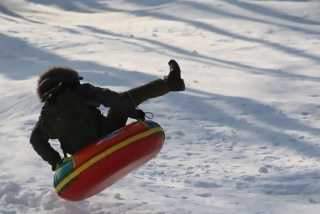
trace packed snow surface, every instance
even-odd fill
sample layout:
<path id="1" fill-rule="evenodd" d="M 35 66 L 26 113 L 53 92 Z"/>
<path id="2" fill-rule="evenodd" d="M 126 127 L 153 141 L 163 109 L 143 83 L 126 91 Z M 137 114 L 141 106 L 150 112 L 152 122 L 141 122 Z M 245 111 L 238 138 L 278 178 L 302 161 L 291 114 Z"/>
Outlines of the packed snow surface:
<path id="1" fill-rule="evenodd" d="M 0 175 L 0 214 L 34 213 L 65 214 L 151 214 L 281 214 L 316 214 L 320 213 L 320 35 L 320 1 L 212 0 L 1 0 L 0 5 Z M 164 128 L 166 135 L 165 145 L 157 157 L 134 171 L 106 190 L 84 201 L 72 202 L 61 199 L 54 191 L 52 168 L 36 154 L 29 142 L 29 138 L 42 106 L 35 92 L 38 75 L 51 66 L 60 65 L 76 69 L 86 82 L 120 92 L 164 76 L 170 71 L 167 62 L 175 58 L 181 67 L 186 86 L 186 92 L 172 93 L 143 103 L 139 108 L 153 113 L 153 119 Z M 58 141 L 51 141 L 53 147 L 60 152 Z M 106 115 L 107 109 L 101 108 Z"/>

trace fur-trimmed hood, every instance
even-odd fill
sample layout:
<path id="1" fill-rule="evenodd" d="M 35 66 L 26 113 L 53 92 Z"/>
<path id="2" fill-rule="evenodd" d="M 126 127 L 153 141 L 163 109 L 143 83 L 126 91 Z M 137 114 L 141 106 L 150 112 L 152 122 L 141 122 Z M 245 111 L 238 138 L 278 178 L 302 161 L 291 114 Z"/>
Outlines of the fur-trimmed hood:
<path id="1" fill-rule="evenodd" d="M 52 67 L 47 70 L 40 75 L 37 82 L 37 94 L 40 101 L 40 102 L 44 102 L 43 98 L 44 94 L 48 92 L 54 87 L 60 83 L 63 83 L 71 87 L 76 87 L 74 86 L 80 85 L 80 80 L 84 79 L 83 78 L 79 76 L 78 72 L 75 70 L 67 67 L 63 67 L 57 66 L 56 67 Z"/>

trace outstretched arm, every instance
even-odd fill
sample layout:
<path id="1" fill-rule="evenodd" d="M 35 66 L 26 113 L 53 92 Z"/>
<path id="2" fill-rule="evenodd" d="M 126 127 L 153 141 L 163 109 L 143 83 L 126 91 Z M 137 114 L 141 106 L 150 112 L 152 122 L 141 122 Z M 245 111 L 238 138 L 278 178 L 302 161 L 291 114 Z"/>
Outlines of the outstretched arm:
<path id="1" fill-rule="evenodd" d="M 55 150 L 52 148 L 48 141 L 49 141 L 49 138 L 45 136 L 45 135 L 42 131 L 41 126 L 39 121 L 38 121 L 35 126 L 31 134 L 30 138 L 30 142 L 34 149 L 37 153 L 43 160 L 48 162 L 53 168 L 51 169 L 54 169 L 56 165 L 56 164 L 61 158 L 60 154 Z"/>
<path id="2" fill-rule="evenodd" d="M 90 84 L 86 83 L 87 84 L 82 84 L 79 90 L 81 90 L 79 92 L 85 99 L 90 100 L 96 103 L 104 105 L 106 107 L 110 107 L 115 109 L 118 111 L 122 112 L 128 116 L 128 117 L 136 119 L 138 116 L 138 112 L 132 104 L 126 99 L 118 93 L 113 91 L 106 88 L 102 88 L 94 86 Z"/>

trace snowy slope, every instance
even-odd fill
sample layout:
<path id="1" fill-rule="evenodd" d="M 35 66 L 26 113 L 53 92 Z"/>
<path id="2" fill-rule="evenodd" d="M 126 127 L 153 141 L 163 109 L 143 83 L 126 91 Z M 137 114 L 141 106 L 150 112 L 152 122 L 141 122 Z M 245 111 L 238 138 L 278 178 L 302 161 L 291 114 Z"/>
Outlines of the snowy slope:
<path id="1" fill-rule="evenodd" d="M 137 214 L 148 213 L 185 214 L 224 213 L 228 214 L 253 213 L 305 213 L 312 214 L 320 212 L 320 144 L 320 84 L 320 1 L 206 0 L 69 0 L 0 0 L 0 7 L 0 164 L 0 213 L 7 214 L 30 213 L 81 213 L 110 214 L 120 213 Z M 187 89 L 181 93 L 171 93 L 163 97 L 151 100 L 140 106 L 143 110 L 153 112 L 155 121 L 163 127 L 166 133 L 165 146 L 158 156 L 111 187 L 90 199 L 75 203 L 59 199 L 53 188 L 53 171 L 33 150 L 29 143 L 30 133 L 38 117 L 41 106 L 35 93 L 37 76 L 47 68 L 54 65 L 68 66 L 78 70 L 87 82 L 117 91 L 122 91 L 161 77 L 168 73 L 168 61 L 173 58 L 179 62 Z M 53 146 L 60 152 L 58 142 L 52 141 Z M 120 198 L 113 198 L 116 193 L 120 193 Z"/>

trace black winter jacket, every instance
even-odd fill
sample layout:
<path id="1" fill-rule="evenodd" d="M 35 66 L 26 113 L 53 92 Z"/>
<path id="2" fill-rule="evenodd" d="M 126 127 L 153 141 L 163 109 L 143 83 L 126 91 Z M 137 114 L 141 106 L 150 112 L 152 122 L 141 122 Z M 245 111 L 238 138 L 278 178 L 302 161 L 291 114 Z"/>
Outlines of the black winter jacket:
<path id="1" fill-rule="evenodd" d="M 115 121 L 111 121 L 103 115 L 97 106 L 91 106 L 91 112 L 92 116 L 91 121 L 66 136 L 58 139 L 61 145 L 61 148 L 64 152 L 72 155 L 94 141 L 113 131 L 112 128 Z M 118 93 L 105 88 L 96 87 L 87 83 L 78 85 L 74 89 L 74 91 L 87 100 L 97 104 L 116 109 L 131 118 L 138 118 L 138 113 L 134 106 Z M 59 153 L 51 147 L 48 136 L 43 132 L 40 123 L 41 118 L 40 117 L 31 134 L 30 142 L 36 152 L 54 168 L 56 164 L 61 158 Z"/>

